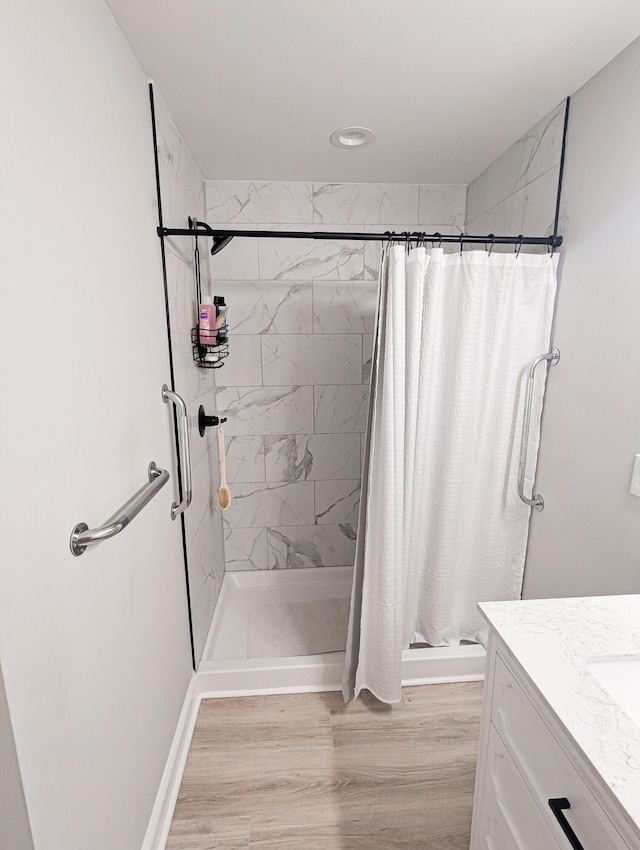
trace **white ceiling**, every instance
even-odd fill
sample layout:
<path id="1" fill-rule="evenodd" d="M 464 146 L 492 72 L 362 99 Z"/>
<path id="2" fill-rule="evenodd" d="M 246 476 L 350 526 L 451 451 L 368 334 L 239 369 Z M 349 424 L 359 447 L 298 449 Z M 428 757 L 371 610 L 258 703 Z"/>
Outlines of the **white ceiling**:
<path id="1" fill-rule="evenodd" d="M 146 73 L 155 80 L 205 178 L 345 182 L 469 182 L 523 133 L 640 35 L 640 2 L 634 0 L 319 0 L 107 0 Z M 370 127 L 378 134 L 374 144 L 363 149 L 339 150 L 329 144 L 330 133 L 349 124 Z"/>

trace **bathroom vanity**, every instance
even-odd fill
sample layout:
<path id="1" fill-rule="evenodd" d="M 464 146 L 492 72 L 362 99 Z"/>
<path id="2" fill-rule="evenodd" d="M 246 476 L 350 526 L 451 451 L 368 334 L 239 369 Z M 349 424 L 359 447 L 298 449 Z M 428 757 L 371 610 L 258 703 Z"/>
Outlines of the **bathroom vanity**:
<path id="1" fill-rule="evenodd" d="M 479 606 L 490 627 L 487 668 L 473 816 L 471 850 L 636 850 L 640 847 L 640 595 L 573 599 L 486 603 Z"/>

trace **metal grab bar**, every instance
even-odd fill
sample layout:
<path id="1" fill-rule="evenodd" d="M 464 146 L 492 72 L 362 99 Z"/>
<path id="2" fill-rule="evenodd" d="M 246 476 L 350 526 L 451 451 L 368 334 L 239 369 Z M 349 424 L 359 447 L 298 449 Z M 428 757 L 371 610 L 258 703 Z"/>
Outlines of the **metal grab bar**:
<path id="1" fill-rule="evenodd" d="M 137 515 L 169 480 L 169 472 L 160 468 L 152 461 L 148 468 L 148 482 L 112 516 L 100 527 L 90 529 L 86 523 L 78 523 L 72 530 L 70 541 L 71 552 L 75 556 L 81 555 L 88 546 L 113 537 L 122 531 Z"/>
<path id="2" fill-rule="evenodd" d="M 524 493 L 524 489 L 531 419 L 535 371 L 539 364 L 547 360 L 550 366 L 557 365 L 560 358 L 560 350 L 554 347 L 551 351 L 540 356 L 534 360 L 529 369 L 525 402 L 523 421 L 522 444 L 521 442 L 518 482 L 518 493 L 521 500 L 530 506 L 534 506 L 541 512 L 544 508 L 544 500 L 542 496 L 533 492 L 535 487 L 535 479 L 532 485 L 532 497 L 528 498 Z"/>
<path id="3" fill-rule="evenodd" d="M 171 402 L 177 407 L 178 436 L 180 459 L 181 481 L 183 494 L 181 503 L 174 502 L 171 507 L 171 517 L 174 521 L 177 516 L 185 512 L 191 502 L 192 494 L 191 470 L 187 407 L 181 396 L 170 390 L 165 383 L 162 388 L 162 398 L 165 403 Z"/>

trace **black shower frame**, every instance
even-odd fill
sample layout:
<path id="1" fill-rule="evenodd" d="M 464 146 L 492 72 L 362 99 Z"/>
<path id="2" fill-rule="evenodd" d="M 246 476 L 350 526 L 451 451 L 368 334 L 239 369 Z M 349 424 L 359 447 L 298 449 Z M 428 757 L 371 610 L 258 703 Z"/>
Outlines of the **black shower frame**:
<path id="1" fill-rule="evenodd" d="M 169 359 L 170 387 L 172 391 L 176 392 L 172 341 L 166 259 L 164 236 L 160 240 L 166 326 Z M 186 597 L 191 657 L 193 669 L 197 669 L 193 631 L 192 608 L 189 581 L 188 556 L 184 512 L 179 515 L 180 522 L 184 570 L 186 590 Z M 149 82 L 149 88 L 150 110 L 152 131 L 158 215 L 158 232 L 163 228 L 163 215 L 155 113 L 155 107 L 153 83 Z M 182 484 L 181 454 L 178 448 L 179 444 L 176 405 L 170 405 L 173 409 L 174 441 L 176 451 L 178 494 L 178 501 L 181 502 L 183 497 Z"/>
<path id="2" fill-rule="evenodd" d="M 158 211 L 158 226 L 156 231 L 161 243 L 161 253 L 168 345 L 171 390 L 175 391 L 174 372 L 165 249 L 164 239 L 169 236 L 212 237 L 211 255 L 217 254 L 234 238 L 274 238 L 357 241 L 392 241 L 410 243 L 454 243 L 462 246 L 466 244 L 479 244 L 488 249 L 494 245 L 512 245 L 518 253 L 522 246 L 546 246 L 552 254 L 564 241 L 558 232 L 570 103 L 570 97 L 566 98 L 553 234 L 545 237 L 518 236 L 474 235 L 469 234 L 447 235 L 438 233 L 428 234 L 420 232 L 386 233 L 252 230 L 241 230 L 225 228 L 213 228 L 205 222 L 188 217 L 189 228 L 169 228 L 164 226 L 163 219 L 153 85 L 150 81 L 149 90 Z M 189 585 L 188 556 L 184 518 L 182 513 L 180 516 L 192 663 L 195 671 L 197 667 L 193 634 L 192 610 Z M 177 450 L 179 500 L 182 498 L 180 454 Z M 174 406 L 174 435 L 177 448 L 178 440 L 176 410 Z"/>

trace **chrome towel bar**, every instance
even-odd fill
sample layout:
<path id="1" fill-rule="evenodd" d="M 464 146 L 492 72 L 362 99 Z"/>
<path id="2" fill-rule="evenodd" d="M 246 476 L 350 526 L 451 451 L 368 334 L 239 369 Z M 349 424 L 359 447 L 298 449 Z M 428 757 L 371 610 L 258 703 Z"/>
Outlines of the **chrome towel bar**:
<path id="1" fill-rule="evenodd" d="M 137 515 L 169 480 L 169 472 L 160 468 L 152 461 L 148 468 L 148 482 L 112 516 L 100 527 L 89 529 L 86 523 L 78 523 L 72 530 L 70 541 L 70 548 L 74 556 L 80 556 L 88 546 L 113 537 L 121 532 Z"/>
<path id="2" fill-rule="evenodd" d="M 560 350 L 554 347 L 551 351 L 536 358 L 532 363 L 529 369 L 526 393 L 519 467 L 518 482 L 518 493 L 521 500 L 530 506 L 534 506 L 541 512 L 544 508 L 544 500 L 542 496 L 534 493 L 535 480 L 532 485 L 532 495 L 530 499 L 524 494 L 524 489 L 531 419 L 535 371 L 540 363 L 547 361 L 550 366 L 556 365 L 560 358 Z"/>

